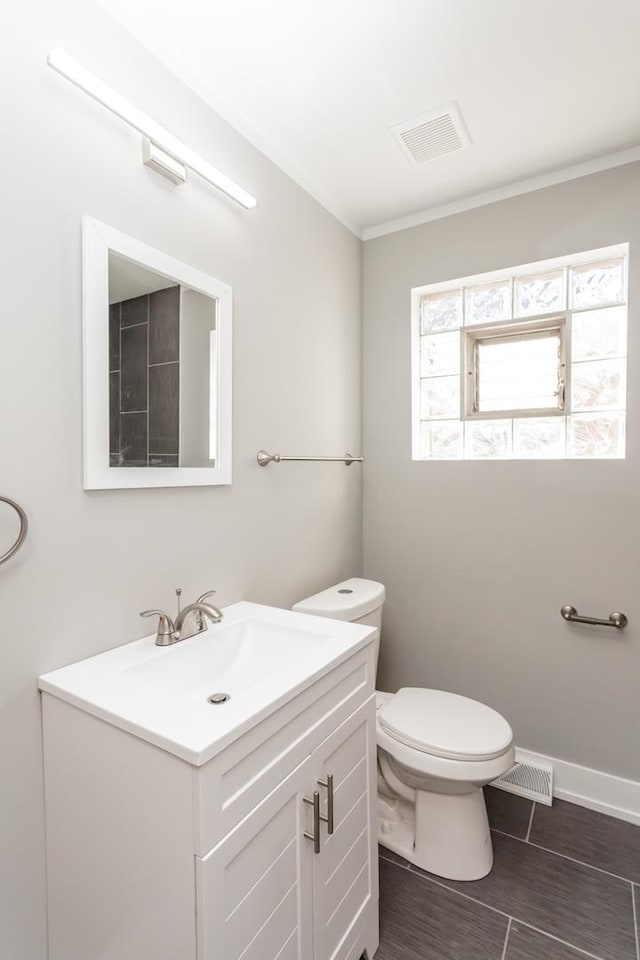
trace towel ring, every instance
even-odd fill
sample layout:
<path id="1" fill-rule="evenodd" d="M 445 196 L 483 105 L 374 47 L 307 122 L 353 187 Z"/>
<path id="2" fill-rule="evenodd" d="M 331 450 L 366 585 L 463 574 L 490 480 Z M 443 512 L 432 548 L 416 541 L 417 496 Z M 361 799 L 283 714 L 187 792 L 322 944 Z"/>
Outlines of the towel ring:
<path id="1" fill-rule="evenodd" d="M 0 496 L 0 501 L 9 505 L 17 512 L 20 520 L 20 530 L 17 539 L 7 552 L 0 556 L 0 565 L 7 561 L 19 550 L 27 536 L 28 526 L 28 520 L 25 512 L 21 506 L 16 502 L 8 497 Z"/>

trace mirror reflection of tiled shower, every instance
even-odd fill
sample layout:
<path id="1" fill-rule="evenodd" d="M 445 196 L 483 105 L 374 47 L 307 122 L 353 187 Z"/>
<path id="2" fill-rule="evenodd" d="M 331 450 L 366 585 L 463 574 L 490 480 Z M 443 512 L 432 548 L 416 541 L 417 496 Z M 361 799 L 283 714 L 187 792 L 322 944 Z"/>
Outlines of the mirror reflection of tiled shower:
<path id="1" fill-rule="evenodd" d="M 109 305 L 110 462 L 111 466 L 134 467 L 178 467 L 179 457 L 180 320 L 180 287 L 176 285 Z"/>

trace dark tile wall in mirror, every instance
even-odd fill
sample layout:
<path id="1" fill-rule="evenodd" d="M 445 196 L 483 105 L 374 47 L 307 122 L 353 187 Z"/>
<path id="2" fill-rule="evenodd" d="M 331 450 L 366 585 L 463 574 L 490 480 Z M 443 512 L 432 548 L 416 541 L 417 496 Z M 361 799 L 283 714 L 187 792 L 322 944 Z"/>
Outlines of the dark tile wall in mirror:
<path id="1" fill-rule="evenodd" d="M 180 319 L 180 286 L 175 286 L 109 305 L 109 399 L 110 421 L 110 465 L 126 467 L 178 467 L 179 449 Z"/>

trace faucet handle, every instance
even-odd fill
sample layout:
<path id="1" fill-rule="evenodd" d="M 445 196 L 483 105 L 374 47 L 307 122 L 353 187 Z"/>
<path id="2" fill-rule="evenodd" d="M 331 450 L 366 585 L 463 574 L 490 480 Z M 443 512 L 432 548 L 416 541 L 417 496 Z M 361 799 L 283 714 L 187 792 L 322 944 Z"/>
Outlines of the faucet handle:
<path id="1" fill-rule="evenodd" d="M 159 619 L 156 638 L 156 642 L 161 641 L 161 638 L 173 637 L 175 629 L 174 622 L 165 611 L 154 609 L 142 611 L 139 615 L 142 617 L 148 617 L 158 615 Z"/>
<path id="2" fill-rule="evenodd" d="M 196 614 L 196 623 L 198 632 L 204 632 L 207 628 L 202 611 L 198 611 Z M 216 593 L 215 588 L 204 593 L 197 598 L 195 602 L 197 604 L 205 602 L 210 597 Z"/>
<path id="3" fill-rule="evenodd" d="M 214 595 L 217 591 L 213 589 L 204 593 L 196 599 L 195 603 L 201 603 L 205 601 L 209 597 Z"/>

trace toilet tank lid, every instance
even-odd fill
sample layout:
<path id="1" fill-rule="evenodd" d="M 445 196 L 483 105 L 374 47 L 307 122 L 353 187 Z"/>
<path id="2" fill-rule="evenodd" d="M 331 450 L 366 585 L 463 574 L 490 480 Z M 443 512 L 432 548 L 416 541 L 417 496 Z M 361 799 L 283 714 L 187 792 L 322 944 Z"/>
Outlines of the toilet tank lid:
<path id="1" fill-rule="evenodd" d="M 299 601 L 292 607 L 294 611 L 346 621 L 353 621 L 365 616 L 381 606 L 385 599 L 385 588 L 383 584 L 362 578 L 351 578 L 328 588 L 314 595 Z"/>

